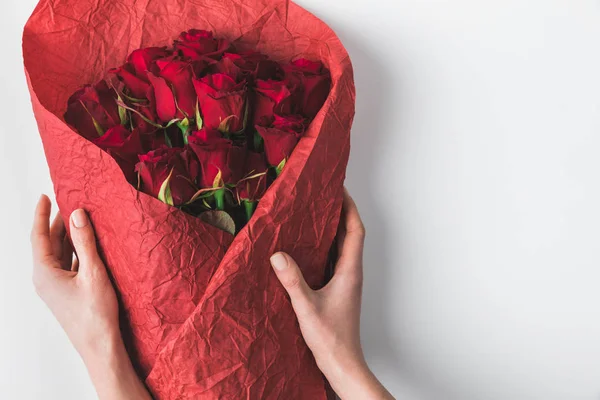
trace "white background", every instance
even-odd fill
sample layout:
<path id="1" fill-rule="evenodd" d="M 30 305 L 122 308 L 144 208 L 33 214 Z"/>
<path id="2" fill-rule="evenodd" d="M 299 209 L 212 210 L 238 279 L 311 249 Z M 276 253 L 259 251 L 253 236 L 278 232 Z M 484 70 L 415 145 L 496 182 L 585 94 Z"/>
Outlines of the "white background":
<path id="1" fill-rule="evenodd" d="M 358 107 L 348 185 L 357 200 L 368 229 L 363 333 L 365 350 L 372 368 L 399 400 L 599 400 L 600 396 L 600 84 L 600 4 L 599 0 L 302 0 L 298 2 L 321 17 L 338 32 L 354 60 L 358 93 Z M 41 192 L 53 192 L 30 105 L 22 67 L 20 44 L 22 27 L 34 7 L 35 0 L 1 0 L 0 11 L 0 243 L 0 399 L 91 399 L 95 397 L 83 365 L 61 330 L 32 290 L 28 235 L 33 208 Z"/>

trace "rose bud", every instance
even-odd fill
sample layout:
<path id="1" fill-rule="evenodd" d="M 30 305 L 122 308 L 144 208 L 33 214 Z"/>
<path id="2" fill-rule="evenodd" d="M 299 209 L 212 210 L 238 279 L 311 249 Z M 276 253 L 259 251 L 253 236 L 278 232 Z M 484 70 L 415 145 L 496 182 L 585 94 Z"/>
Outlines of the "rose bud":
<path id="1" fill-rule="evenodd" d="M 295 61 L 286 67 L 286 81 L 291 85 L 302 87 L 300 102 L 301 113 L 311 121 L 323 106 L 328 97 L 331 90 L 331 77 L 329 71 L 325 68 L 321 62 L 314 62 L 304 59 L 300 59 Z"/>
<path id="2" fill-rule="evenodd" d="M 249 152 L 246 159 L 245 170 L 246 176 L 236 185 L 236 196 L 239 202 L 244 205 L 247 218 L 248 222 L 253 214 L 257 203 L 263 196 L 267 189 L 267 172 L 268 168 L 262 154 L 254 152 Z"/>
<path id="3" fill-rule="evenodd" d="M 160 59 L 168 57 L 173 54 L 165 48 L 150 47 L 133 51 L 128 58 L 128 62 L 121 67 L 112 69 L 108 72 L 117 76 L 121 82 L 123 82 L 128 91 L 128 96 L 137 99 L 147 99 L 151 85 L 146 73 L 152 70 L 154 61 Z"/>
<path id="4" fill-rule="evenodd" d="M 93 143 L 110 154 L 117 162 L 125 174 L 128 182 L 136 182 L 135 166 L 138 161 L 138 155 L 144 153 L 144 151 L 139 131 L 135 129 L 132 133 L 121 125 L 111 128 L 101 137 L 94 139 Z"/>
<path id="5" fill-rule="evenodd" d="M 73 94 L 68 101 L 68 107 L 64 117 L 66 122 L 74 128 L 83 136 L 90 140 L 103 136 L 105 132 L 111 128 L 121 124 L 121 119 L 119 113 L 119 108 L 117 102 L 117 93 L 109 87 L 103 79 L 94 86 L 87 85 Z"/>
<path id="6" fill-rule="evenodd" d="M 197 156 L 201 167 L 201 178 L 199 182 L 202 188 L 219 188 L 226 184 L 235 184 L 241 177 L 243 168 L 245 161 L 245 152 L 243 148 L 234 145 L 232 141 L 221 137 L 218 131 L 206 129 L 193 133 L 189 138 L 189 146 Z M 220 183 L 215 181 L 220 172 Z"/>
<path id="7" fill-rule="evenodd" d="M 185 57 L 190 60 L 195 61 L 204 60 L 208 58 L 218 59 L 231 46 L 228 40 L 214 39 L 212 32 L 193 29 L 186 32 L 181 33 L 178 39 L 174 43 L 174 48 L 178 51 Z"/>
<path id="8" fill-rule="evenodd" d="M 194 155 L 187 149 L 163 147 L 138 157 L 140 161 L 136 167 L 136 171 L 139 175 L 141 186 L 141 190 L 145 193 L 157 198 L 169 205 L 180 206 L 185 204 L 190 201 L 197 191 L 197 187 L 195 183 L 198 178 L 200 170 L 199 164 Z M 160 191 L 164 188 L 168 189 Z"/>
<path id="9" fill-rule="evenodd" d="M 235 133 L 243 130 L 246 110 L 246 105 L 247 91 L 245 82 L 237 82 L 230 76 L 223 74 L 212 74 L 199 79 L 194 79 L 194 84 L 198 98 L 199 105 L 205 126 L 210 129 L 218 129 L 227 133 Z"/>

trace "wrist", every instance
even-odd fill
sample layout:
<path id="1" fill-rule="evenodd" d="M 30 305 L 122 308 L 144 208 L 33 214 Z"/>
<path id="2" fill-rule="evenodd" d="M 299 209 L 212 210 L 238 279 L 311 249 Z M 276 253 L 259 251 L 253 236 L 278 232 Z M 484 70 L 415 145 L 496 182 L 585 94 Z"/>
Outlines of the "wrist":
<path id="1" fill-rule="evenodd" d="M 107 399 L 125 400 L 150 399 L 149 394 L 137 375 L 134 369 L 119 332 L 118 334 L 114 332 L 105 336 L 89 349 L 90 353 L 84 360 L 93 384 L 100 400 Z"/>
<path id="2" fill-rule="evenodd" d="M 327 360 L 318 361 L 319 367 L 324 374 L 334 390 L 339 397 L 344 400 L 365 399 L 371 399 L 375 400 L 392 398 L 370 369 L 362 353 L 363 352 L 349 352 L 337 351 L 329 355 Z"/>

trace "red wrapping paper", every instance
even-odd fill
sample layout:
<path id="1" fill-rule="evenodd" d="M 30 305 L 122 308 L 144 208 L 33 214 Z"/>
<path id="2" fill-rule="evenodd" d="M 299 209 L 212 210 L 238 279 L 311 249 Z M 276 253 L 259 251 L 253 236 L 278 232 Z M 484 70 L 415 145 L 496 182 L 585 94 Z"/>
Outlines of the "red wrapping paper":
<path id="1" fill-rule="evenodd" d="M 350 130 L 354 114 L 355 92 L 350 58 L 334 32 L 315 16 L 288 0 L 41 0 L 26 26 L 23 39 L 24 64 L 34 109 L 61 213 L 66 218 L 76 208 L 86 208 L 95 228 L 100 249 L 117 290 L 121 303 L 122 329 L 132 360 L 154 396 L 160 399 L 330 399 L 331 393 L 303 340 L 290 302 L 269 265 L 269 256 L 282 249 L 298 260 L 311 287 L 323 286 L 328 253 L 334 239 L 341 209 L 343 185 L 350 147 Z M 110 156 L 72 130 L 62 119 L 69 95 L 84 84 L 98 81 L 112 65 L 120 65 L 131 51 L 141 47 L 169 45 L 180 32 L 193 28 L 211 30 L 218 36 L 263 52 L 276 61 L 288 62 L 299 57 L 323 61 L 331 72 L 333 83 L 331 95 L 296 148 L 281 176 L 275 182 L 260 203 L 252 221 L 235 237 L 140 192 L 128 184 L 120 168 Z"/>

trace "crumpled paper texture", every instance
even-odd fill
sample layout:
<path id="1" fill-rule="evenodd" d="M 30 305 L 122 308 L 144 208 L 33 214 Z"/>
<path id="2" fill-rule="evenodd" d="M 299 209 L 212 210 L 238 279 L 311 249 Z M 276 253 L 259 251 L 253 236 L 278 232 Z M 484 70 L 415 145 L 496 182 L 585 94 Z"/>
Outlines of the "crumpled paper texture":
<path id="1" fill-rule="evenodd" d="M 61 213 L 66 219 L 75 208 L 86 208 L 95 227 L 101 252 L 119 294 L 122 310 L 122 329 L 133 362 L 157 399 L 330 399 L 331 393 L 303 340 L 290 302 L 270 267 L 269 256 L 282 249 L 297 259 L 310 285 L 316 289 L 324 284 L 327 257 L 339 222 L 345 173 L 350 149 L 350 131 L 354 114 L 355 92 L 350 58 L 333 31 L 315 16 L 288 0 L 41 0 L 26 26 L 23 39 L 24 62 L 33 106 Z M 69 95 L 82 85 L 99 80 L 109 68 L 121 64 L 132 50 L 142 47 L 168 45 L 181 32 L 192 28 L 212 30 L 216 35 L 260 51 L 281 62 L 301 57 L 322 60 L 331 71 L 333 86 L 331 95 L 291 157 L 284 171 L 260 203 L 253 220 L 235 237 L 137 191 L 128 183 L 113 158 L 70 129 L 62 119 Z"/>

